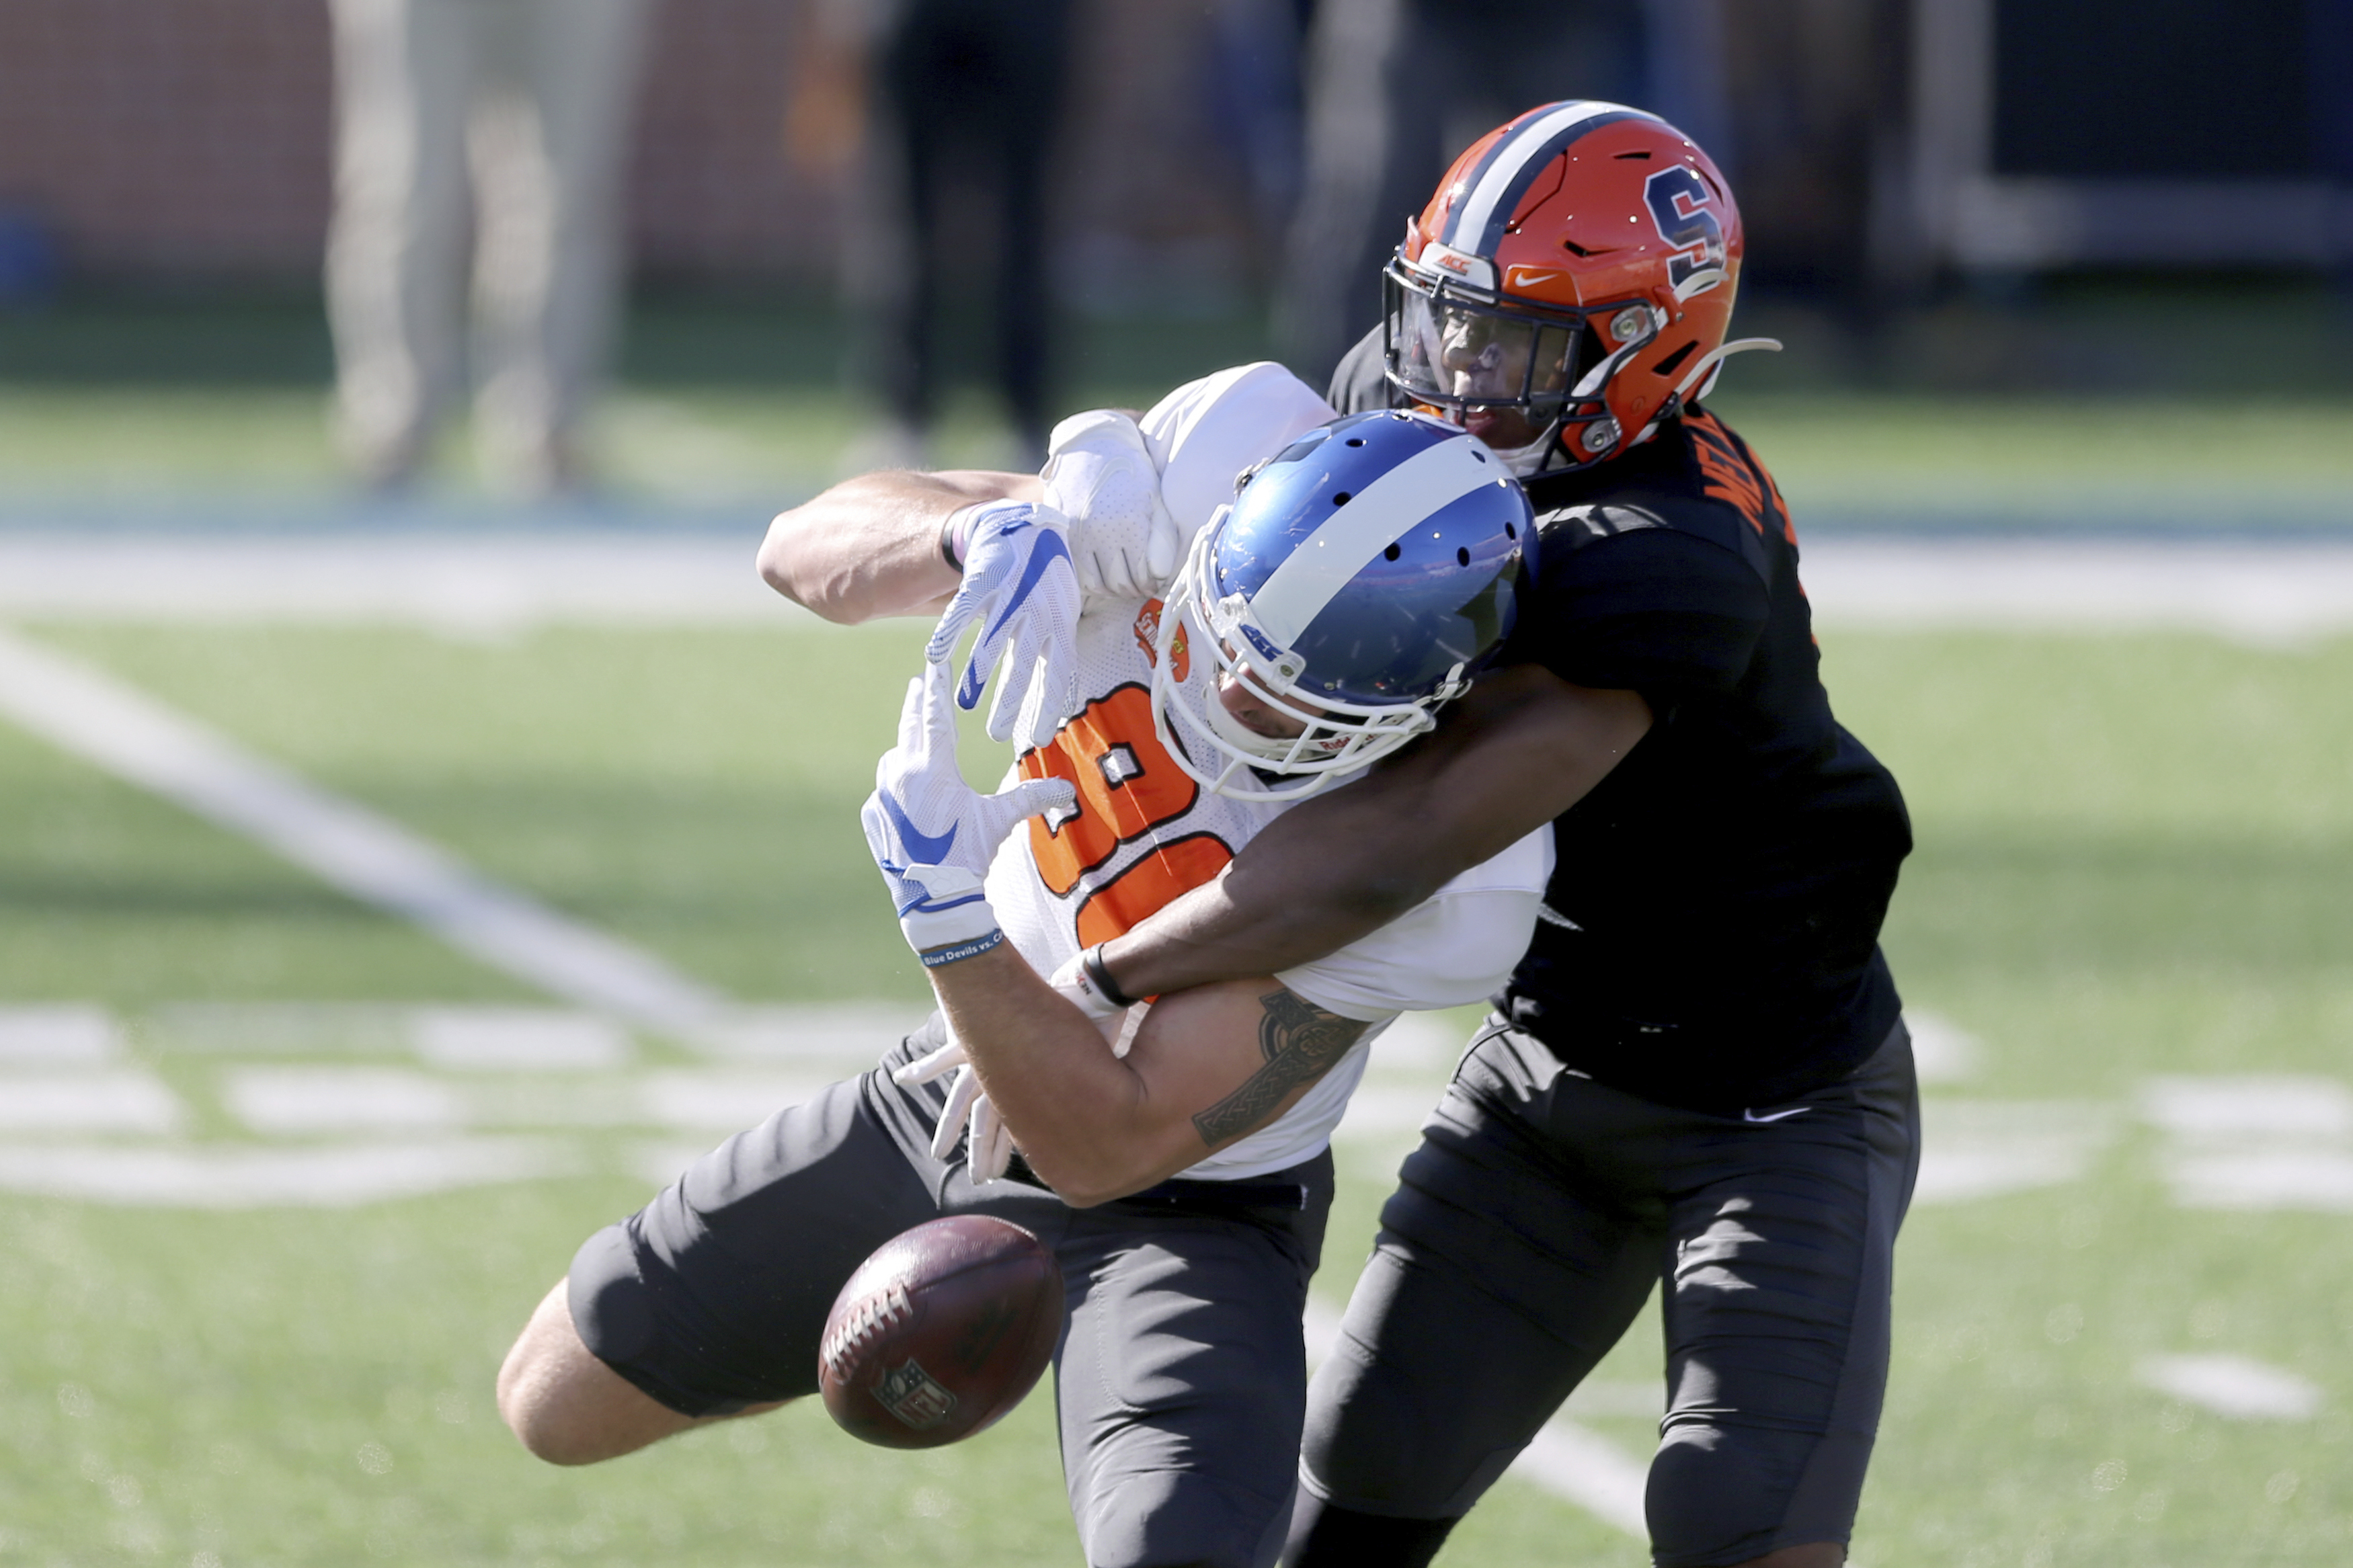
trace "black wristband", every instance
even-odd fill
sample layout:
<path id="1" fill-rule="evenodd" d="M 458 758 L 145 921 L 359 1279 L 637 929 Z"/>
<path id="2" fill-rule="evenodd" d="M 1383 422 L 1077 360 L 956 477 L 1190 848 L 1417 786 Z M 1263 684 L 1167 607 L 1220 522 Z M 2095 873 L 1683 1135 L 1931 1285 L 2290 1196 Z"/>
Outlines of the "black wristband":
<path id="1" fill-rule="evenodd" d="M 1103 944 L 1099 944 L 1083 951 L 1082 957 L 1082 971 L 1104 1000 L 1120 1008 L 1129 1008 L 1138 1005 L 1137 999 L 1128 996 L 1118 985 L 1110 974 L 1103 954 Z"/>
<path id="2" fill-rule="evenodd" d="M 956 554 L 954 539 L 956 519 L 964 509 L 958 509 L 944 520 L 939 535 L 939 549 L 941 556 L 949 569 L 960 575 L 963 570 L 963 563 Z"/>

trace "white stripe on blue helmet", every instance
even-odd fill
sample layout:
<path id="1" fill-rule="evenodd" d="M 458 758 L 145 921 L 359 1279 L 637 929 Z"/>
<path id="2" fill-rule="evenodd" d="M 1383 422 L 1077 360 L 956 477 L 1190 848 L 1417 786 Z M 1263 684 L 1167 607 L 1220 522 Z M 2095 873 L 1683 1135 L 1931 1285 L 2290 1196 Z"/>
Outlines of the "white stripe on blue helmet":
<path id="1" fill-rule="evenodd" d="M 1163 611 L 1152 696 L 1155 722 L 1183 770 L 1211 788 L 1236 795 L 1301 795 L 1395 749 L 1432 724 L 1435 709 L 1460 693 L 1508 635 L 1515 617 L 1517 586 L 1534 556 L 1534 521 L 1524 491 L 1486 447 L 1457 427 L 1417 414 L 1394 411 L 1348 416 L 1310 433 L 1250 476 L 1236 502 L 1198 536 Z M 1250 728 L 1228 707 L 1222 691 L 1236 686 L 1260 713 L 1300 726 L 1299 734 L 1277 738 Z M 1309 775 L 1302 784 L 1282 788 L 1271 775 Z"/>

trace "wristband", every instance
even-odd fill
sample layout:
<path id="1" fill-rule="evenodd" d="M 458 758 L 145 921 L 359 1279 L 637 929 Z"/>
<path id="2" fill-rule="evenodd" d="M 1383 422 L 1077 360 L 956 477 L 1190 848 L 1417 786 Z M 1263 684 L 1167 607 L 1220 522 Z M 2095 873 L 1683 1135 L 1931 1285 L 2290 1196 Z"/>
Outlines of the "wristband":
<path id="1" fill-rule="evenodd" d="M 1103 944 L 1099 943 L 1082 952 L 1081 962 L 1084 973 L 1106 1001 L 1120 1008 L 1131 1008 L 1138 1005 L 1138 1000 L 1126 994 L 1111 976 L 1103 955 Z"/>
<path id="2" fill-rule="evenodd" d="M 963 572 L 972 523 L 983 502 L 957 509 L 943 520 L 939 542 L 940 552 L 946 565 L 960 575 Z"/>
<path id="3" fill-rule="evenodd" d="M 1001 944 L 1005 939 L 1002 929 L 996 929 L 981 937 L 943 947 L 919 952 L 918 957 L 926 969 L 941 967 L 982 954 Z"/>

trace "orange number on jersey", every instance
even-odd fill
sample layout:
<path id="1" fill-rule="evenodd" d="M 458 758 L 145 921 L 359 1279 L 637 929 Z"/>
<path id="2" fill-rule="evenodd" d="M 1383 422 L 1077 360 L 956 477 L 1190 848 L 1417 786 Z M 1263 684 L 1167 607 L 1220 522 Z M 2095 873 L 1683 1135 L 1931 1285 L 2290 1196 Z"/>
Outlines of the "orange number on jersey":
<path id="1" fill-rule="evenodd" d="M 1051 823 L 1044 816 L 1029 821 L 1033 858 L 1042 880 L 1056 896 L 1066 896 L 1078 886 L 1082 873 L 1107 863 L 1121 845 L 1185 814 L 1197 801 L 1199 786 L 1175 763 L 1155 733 L 1146 688 L 1129 683 L 1088 704 L 1049 743 L 1021 757 L 1018 771 L 1024 778 L 1059 777 L 1072 783 L 1077 792 L 1075 814 Z"/>
<path id="2" fill-rule="evenodd" d="M 1076 937 L 1083 949 L 1121 935 L 1187 890 L 1211 880 L 1234 858 L 1231 850 L 1216 837 L 1206 833 L 1189 836 L 1158 847 L 1083 900 L 1076 916 Z"/>

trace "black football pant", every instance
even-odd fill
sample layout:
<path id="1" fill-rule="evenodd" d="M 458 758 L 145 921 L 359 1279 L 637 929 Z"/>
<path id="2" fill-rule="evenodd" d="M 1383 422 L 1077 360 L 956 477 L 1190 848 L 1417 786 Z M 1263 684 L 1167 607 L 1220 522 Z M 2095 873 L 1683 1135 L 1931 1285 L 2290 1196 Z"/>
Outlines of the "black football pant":
<path id="1" fill-rule="evenodd" d="M 1667 1403 L 1646 1496 L 1654 1561 L 1663 1568 L 1718 1568 L 1803 1542 L 1848 1541 L 1882 1404 L 1888 1357 L 1892 1250 L 1917 1168 L 1917 1104 L 1908 1035 L 1901 1024 L 1853 1077 L 1790 1102 L 1725 1116 L 1662 1107 L 1567 1072 L 1539 1042 L 1493 1019 L 1468 1052 L 1385 1208 L 1376 1251 L 1351 1300 L 1338 1349 L 1314 1377 L 1302 1460 L 1302 1495 L 1285 1562 L 1298 1568 L 1429 1563 L 1444 1538 L 1622 1334 L 1656 1285 L 1662 1287 Z"/>

